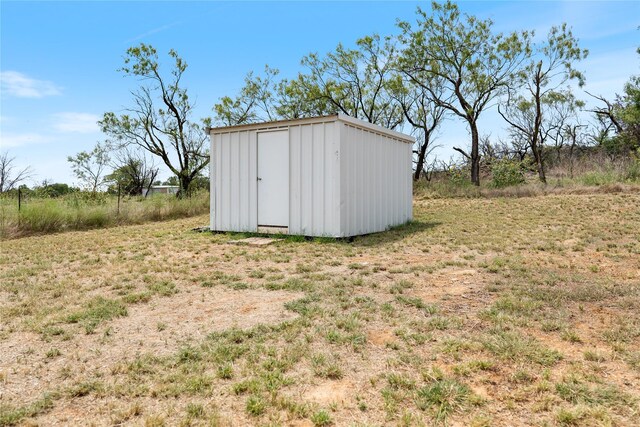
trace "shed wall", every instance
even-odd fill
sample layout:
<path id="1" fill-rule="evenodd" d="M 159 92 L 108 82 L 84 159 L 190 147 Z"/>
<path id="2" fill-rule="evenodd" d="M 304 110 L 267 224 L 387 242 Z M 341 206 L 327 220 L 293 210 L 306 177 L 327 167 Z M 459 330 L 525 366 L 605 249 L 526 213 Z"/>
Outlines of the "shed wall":
<path id="1" fill-rule="evenodd" d="M 211 138 L 211 151 L 212 155 L 211 168 L 211 229 L 221 231 L 238 231 L 257 232 L 257 143 L 256 130 L 223 133 L 213 134 Z"/>
<path id="2" fill-rule="evenodd" d="M 351 236 L 383 231 L 393 226 L 402 224 L 412 219 L 412 196 L 411 165 L 412 145 L 381 133 L 342 123 L 340 130 L 342 134 L 340 147 L 341 159 L 340 169 L 342 178 L 340 185 L 341 199 L 341 236 Z"/>
<path id="3" fill-rule="evenodd" d="M 289 130 L 289 188 L 283 190 L 289 192 L 289 233 L 312 236 L 340 236 L 340 178 L 340 144 L 338 131 L 339 125 L 334 119 L 312 123 L 304 123 L 278 128 Z M 258 227 L 257 214 L 257 133 L 274 129 L 260 129 L 232 131 L 224 133 L 213 133 L 211 139 L 211 229 L 221 231 L 241 231 L 256 232 Z"/>
<path id="4" fill-rule="evenodd" d="M 290 214 L 289 233 L 294 234 L 312 236 L 339 236 L 340 231 L 339 202 L 339 165 L 340 147 L 338 129 L 339 124 L 336 120 L 317 123 L 294 125 L 289 127 L 290 149 Z"/>

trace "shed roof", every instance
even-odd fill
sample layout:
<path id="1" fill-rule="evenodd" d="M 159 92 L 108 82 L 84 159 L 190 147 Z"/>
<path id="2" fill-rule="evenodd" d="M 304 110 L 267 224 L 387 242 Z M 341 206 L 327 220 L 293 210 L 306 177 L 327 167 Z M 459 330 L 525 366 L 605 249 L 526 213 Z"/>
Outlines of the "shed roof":
<path id="1" fill-rule="evenodd" d="M 258 123 L 244 124 L 220 127 L 208 128 L 206 133 L 213 134 L 232 132 L 243 130 L 254 130 L 265 129 L 284 128 L 293 125 L 328 122 L 339 121 L 349 124 L 353 126 L 362 128 L 398 139 L 404 142 L 414 144 L 415 138 L 400 132 L 388 129 L 381 126 L 360 120 L 341 113 L 331 115 L 296 119 L 289 119 L 266 122 Z"/>

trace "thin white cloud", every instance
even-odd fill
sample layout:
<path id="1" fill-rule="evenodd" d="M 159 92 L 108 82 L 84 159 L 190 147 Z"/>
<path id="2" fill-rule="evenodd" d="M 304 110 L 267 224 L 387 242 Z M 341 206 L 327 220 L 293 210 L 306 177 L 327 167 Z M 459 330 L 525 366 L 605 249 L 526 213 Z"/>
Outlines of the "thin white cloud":
<path id="1" fill-rule="evenodd" d="M 53 115 L 54 122 L 53 127 L 56 130 L 60 132 L 87 133 L 98 132 L 99 129 L 97 123 L 99 116 L 88 113 L 66 112 L 62 112 Z"/>
<path id="2" fill-rule="evenodd" d="M 146 32 L 133 37 L 125 42 L 126 43 L 130 43 L 147 37 L 151 35 L 159 33 L 178 25 L 182 23 L 180 22 L 175 22 L 170 24 L 164 25 L 160 27 L 155 28 Z"/>
<path id="3" fill-rule="evenodd" d="M 44 80 L 40 80 L 32 78 L 22 73 L 15 71 L 0 71 L 1 90 L 3 95 L 25 98 L 40 98 L 48 96 L 61 95 L 61 89 L 52 82 Z"/>
<path id="4" fill-rule="evenodd" d="M 47 143 L 52 141 L 51 137 L 47 135 L 38 133 L 20 133 L 16 134 L 3 132 L 0 136 L 0 147 L 3 149 L 19 147 L 27 145 L 36 144 Z"/>

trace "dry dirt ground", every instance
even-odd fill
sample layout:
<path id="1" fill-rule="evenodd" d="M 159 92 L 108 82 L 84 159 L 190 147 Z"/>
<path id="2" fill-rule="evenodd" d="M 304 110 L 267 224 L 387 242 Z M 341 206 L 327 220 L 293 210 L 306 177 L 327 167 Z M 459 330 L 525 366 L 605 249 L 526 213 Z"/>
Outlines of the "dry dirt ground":
<path id="1" fill-rule="evenodd" d="M 455 426 L 640 425 L 640 194 L 593 194 L 501 199 L 415 199 L 415 222 L 384 233 L 357 238 L 353 242 L 287 238 L 265 247 L 241 246 L 228 243 L 242 235 L 197 233 L 190 229 L 207 223 L 207 216 L 143 225 L 30 237 L 2 242 L 0 257 L 0 425 L 295 425 L 451 425 Z"/>

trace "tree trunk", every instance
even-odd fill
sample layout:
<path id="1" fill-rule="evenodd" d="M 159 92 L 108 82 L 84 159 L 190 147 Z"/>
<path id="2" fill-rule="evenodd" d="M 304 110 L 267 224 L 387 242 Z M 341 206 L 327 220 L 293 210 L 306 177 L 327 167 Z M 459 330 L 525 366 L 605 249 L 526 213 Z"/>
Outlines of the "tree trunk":
<path id="1" fill-rule="evenodd" d="M 416 165 L 416 169 L 414 173 L 414 178 L 413 176 L 414 181 L 418 181 L 421 175 L 423 170 L 428 146 L 428 142 L 426 141 L 424 142 L 420 148 L 418 152 L 418 156 Z"/>
<path id="2" fill-rule="evenodd" d="M 540 131 L 542 124 L 542 107 L 541 88 L 543 79 L 541 73 L 542 62 L 538 62 L 537 71 L 535 77 L 535 98 L 536 112 L 531 144 L 532 151 L 535 160 L 540 181 L 546 185 L 546 180 L 543 157 L 543 142 L 541 138 Z"/>
<path id="3" fill-rule="evenodd" d="M 479 136 L 478 132 L 477 125 L 474 120 L 469 123 L 470 127 L 472 139 L 471 152 L 470 158 L 471 162 L 471 180 L 474 185 L 479 186 L 480 184 L 480 166 L 479 143 Z"/>
<path id="4" fill-rule="evenodd" d="M 534 138 L 531 145 L 531 149 L 536 165 L 536 169 L 538 173 L 539 179 L 542 183 L 546 184 L 546 178 L 543 159 L 542 146 L 538 142 L 537 138 Z"/>
<path id="5" fill-rule="evenodd" d="M 192 180 L 189 176 L 180 175 L 178 176 L 179 182 L 179 186 L 180 186 L 179 190 L 177 194 L 177 197 L 181 198 L 190 196 L 189 190 L 190 184 Z"/>
<path id="6" fill-rule="evenodd" d="M 569 164 L 570 178 L 573 179 L 574 175 L 573 170 L 574 172 L 574 160 L 573 155 L 574 149 L 574 145 L 572 142 L 572 144 L 569 151 Z"/>
<path id="7" fill-rule="evenodd" d="M 544 165 L 542 157 L 542 154 L 539 150 L 538 153 L 536 157 L 536 161 L 537 169 L 540 181 L 545 184 L 547 183 L 546 178 L 545 170 L 544 169 Z"/>

